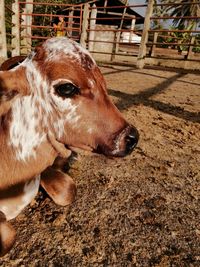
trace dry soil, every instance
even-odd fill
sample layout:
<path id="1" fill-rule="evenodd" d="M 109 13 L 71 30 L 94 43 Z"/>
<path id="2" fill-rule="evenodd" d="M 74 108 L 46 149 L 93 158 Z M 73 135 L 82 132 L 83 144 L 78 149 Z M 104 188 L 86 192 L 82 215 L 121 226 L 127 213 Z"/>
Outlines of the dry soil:
<path id="1" fill-rule="evenodd" d="M 79 154 L 79 160 L 73 163 L 69 172 L 76 181 L 78 189 L 77 199 L 72 205 L 63 208 L 55 205 L 43 191 L 39 192 L 38 196 L 13 223 L 18 232 L 16 244 L 9 254 L 0 259 L 0 266 L 4 267 L 15 266 L 56 267 L 67 266 L 80 267 L 113 266 L 166 267 L 170 266 L 185 267 L 200 266 L 200 77 L 199 73 L 192 73 L 171 69 L 147 68 L 139 71 L 133 67 L 110 66 L 101 67 L 107 81 L 109 94 L 128 121 L 135 125 L 138 129 L 140 134 L 140 141 L 134 152 L 125 158 L 109 159 L 104 156 Z"/>

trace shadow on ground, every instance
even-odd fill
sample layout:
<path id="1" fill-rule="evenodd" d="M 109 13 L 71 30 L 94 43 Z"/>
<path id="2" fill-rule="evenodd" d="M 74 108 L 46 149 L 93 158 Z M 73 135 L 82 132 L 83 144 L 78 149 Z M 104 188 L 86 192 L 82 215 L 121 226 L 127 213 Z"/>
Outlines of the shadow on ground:
<path id="1" fill-rule="evenodd" d="M 137 70 L 133 68 L 114 66 L 116 67 L 103 66 L 102 70 L 106 78 L 110 94 L 117 105 L 127 119 L 137 127 L 140 133 L 140 141 L 134 153 L 125 158 L 111 159 L 98 155 L 79 155 L 79 160 L 72 164 L 69 174 L 76 180 L 78 190 L 77 201 L 68 207 L 58 207 L 41 190 L 35 201 L 13 222 L 18 233 L 16 245 L 8 255 L 0 259 L 0 266 L 4 267 L 15 266 L 56 266 L 91 267 L 106 266 L 123 267 L 127 266 L 152 267 L 195 267 L 200 266 L 200 215 L 199 211 L 200 151 L 200 127 L 199 108 L 200 96 L 199 75 L 195 73 L 185 73 L 168 69 L 151 69 Z"/>

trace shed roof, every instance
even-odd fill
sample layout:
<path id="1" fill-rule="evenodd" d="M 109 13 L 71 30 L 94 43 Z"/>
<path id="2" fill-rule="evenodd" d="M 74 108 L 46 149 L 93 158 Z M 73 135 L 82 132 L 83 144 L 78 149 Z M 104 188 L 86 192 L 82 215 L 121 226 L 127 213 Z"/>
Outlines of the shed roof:
<path id="1" fill-rule="evenodd" d="M 122 28 L 125 28 L 130 26 L 132 21 L 131 22 L 132 18 L 135 18 L 136 20 L 135 24 L 143 24 L 144 22 L 144 17 L 136 12 L 133 8 L 129 7 L 129 6 L 125 8 L 126 0 L 97 0 L 92 3 L 92 0 L 88 1 L 81 0 L 76 2 L 80 3 L 78 4 L 83 3 L 90 2 L 91 6 L 96 5 L 98 9 L 96 24 L 111 25 L 119 26 L 121 23 L 122 15 L 125 9 L 125 14 L 123 22 Z M 67 9 L 62 9 L 62 13 L 66 14 L 67 11 L 69 11 L 69 8 L 65 8 Z M 75 15 L 79 16 L 79 11 L 74 10 Z"/>
<path id="2" fill-rule="evenodd" d="M 117 16 L 113 13 L 122 14 L 124 10 L 123 6 L 125 6 L 126 2 L 126 0 L 97 0 L 95 3 L 96 6 L 99 7 L 99 11 L 98 17 L 108 17 L 113 18 L 111 17 Z M 134 6 L 133 8 L 129 7 L 127 7 L 125 11 L 126 11 L 125 14 L 127 16 L 135 16 L 136 20 L 136 24 L 140 24 L 144 23 L 144 17 L 136 12 L 134 9 Z M 127 26 L 132 22 L 129 20 L 125 20 L 123 25 L 126 26 Z M 116 21 L 112 21 L 112 24 L 118 24 L 114 22 Z M 105 7 L 105 9 L 101 8 L 100 10 L 100 7 Z M 110 21 L 107 21 L 107 25 L 108 23 Z M 119 8 L 116 7 L 120 6 L 119 7 Z M 110 22 L 109 24 L 111 24 Z"/>

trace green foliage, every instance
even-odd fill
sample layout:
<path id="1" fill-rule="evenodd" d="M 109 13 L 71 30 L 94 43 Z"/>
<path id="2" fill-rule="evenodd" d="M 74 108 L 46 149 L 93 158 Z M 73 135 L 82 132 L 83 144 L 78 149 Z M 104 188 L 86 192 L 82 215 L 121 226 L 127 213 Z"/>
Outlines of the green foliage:
<path id="1" fill-rule="evenodd" d="M 14 0 L 5 0 L 5 5 L 11 5 L 13 1 Z"/>
<path id="2" fill-rule="evenodd" d="M 195 36 L 195 45 L 192 50 L 192 51 L 196 53 L 200 53 L 200 34 L 199 34 Z"/>
<path id="3" fill-rule="evenodd" d="M 63 10 L 62 9 L 66 8 L 58 5 L 60 4 L 75 4 L 78 2 L 75 0 L 34 0 L 35 5 L 34 6 L 33 13 L 38 14 L 47 14 L 51 15 L 51 16 L 38 15 L 38 16 L 33 18 L 33 23 L 34 25 L 43 26 L 52 26 L 52 20 L 56 17 L 52 16 L 54 15 L 58 14 L 56 13 Z M 47 36 L 51 36 L 54 30 L 45 28 L 41 29 L 38 29 L 34 28 L 33 30 L 33 34 L 36 35 L 45 37 Z M 54 5 L 37 5 L 37 1 L 39 3 L 45 3 L 56 4 Z"/>
<path id="4" fill-rule="evenodd" d="M 188 32 L 173 32 L 172 34 L 177 40 L 180 44 L 179 46 L 178 44 L 178 50 L 181 51 L 187 51 L 188 49 L 187 43 L 188 44 L 190 44 L 191 40 L 191 34 Z M 184 30 L 191 31 L 193 26 L 192 24 L 190 25 L 189 25 L 186 29 L 184 25 L 180 26 L 179 27 L 178 29 L 180 30 Z M 177 28 L 175 28 L 176 31 Z"/>
<path id="5" fill-rule="evenodd" d="M 200 19 L 196 19 L 184 18 L 182 17 L 196 17 L 200 16 L 200 4 L 199 0 L 175 0 L 177 1 L 171 0 L 155 0 L 155 3 L 171 4 L 171 5 L 161 6 L 154 6 L 154 12 L 153 16 L 161 17 L 170 16 L 176 17 L 172 21 L 173 26 L 169 27 L 170 32 L 165 31 L 160 33 L 157 40 L 159 43 L 163 43 L 162 47 L 169 47 L 174 48 L 179 50 L 177 51 L 187 51 L 190 47 L 186 44 L 190 44 L 192 37 L 192 30 L 195 30 L 200 20 Z M 163 22 L 165 22 L 164 17 L 163 19 L 155 20 L 152 26 L 155 29 L 162 29 Z M 200 52 L 200 37 L 195 36 L 195 45 L 193 48 L 193 52 Z M 177 30 L 184 30 L 181 32 L 177 32 Z M 185 4 L 189 2 L 191 3 L 191 5 Z M 179 5 L 173 5 L 173 4 L 177 3 Z M 174 45 L 174 43 L 178 43 L 178 45 Z M 171 32 L 172 29 L 175 32 Z M 167 20 L 169 24 L 169 20 L 165 19 Z M 191 31 L 191 32 L 187 32 L 187 31 Z"/>
<path id="6" fill-rule="evenodd" d="M 12 19 L 11 21 L 12 15 L 12 11 L 11 13 L 12 5 L 12 0 L 5 0 L 5 20 L 7 21 L 5 21 L 7 36 L 7 45 L 10 46 L 11 44 L 11 40 L 12 24 Z M 3 0 L 0 0 L 1 1 Z"/>
<path id="7" fill-rule="evenodd" d="M 58 11 L 62 10 L 62 7 L 58 5 L 61 4 L 76 4 L 80 2 L 79 0 L 33 0 L 34 4 L 33 9 L 33 13 L 55 15 Z M 7 38 L 8 44 L 11 44 L 11 40 L 12 22 L 11 24 L 12 18 L 12 12 L 8 9 L 12 9 L 12 4 L 15 0 L 0 0 L 1 1 L 5 1 L 5 6 L 6 6 L 5 10 L 6 22 L 6 26 Z M 52 26 L 52 24 L 53 16 L 48 16 L 40 15 L 36 17 L 33 16 L 33 20 L 32 24 L 34 25 L 41 26 Z M 37 28 L 33 28 L 32 31 L 33 35 L 46 37 L 47 36 L 51 36 L 53 30 L 45 28 L 41 29 Z M 53 5 L 41 5 L 36 3 L 46 3 L 55 4 Z M 25 4 L 21 4 L 20 6 L 20 10 L 25 7 Z M 36 43 L 39 41 L 34 39 L 33 38 L 33 43 L 36 42 Z M 29 0 L 23 0 L 25 1 L 29 2 Z"/>
<path id="8" fill-rule="evenodd" d="M 169 6 L 165 6 L 164 11 L 165 14 L 169 14 L 170 16 L 179 17 L 188 17 L 193 16 L 191 17 L 196 17 L 200 16 L 200 5 L 199 0 L 189 0 L 191 1 L 185 0 L 175 0 L 177 1 L 171 0 L 160 0 L 161 3 L 169 3 L 173 4 Z M 177 18 L 173 19 L 173 25 L 178 27 L 179 28 L 186 26 L 193 25 L 191 29 L 195 29 L 196 25 L 198 24 L 200 20 L 198 19 L 193 19 L 195 20 L 182 18 L 176 19 Z M 191 3 L 190 5 L 186 4 L 186 3 L 190 2 Z M 172 5 L 175 3 L 180 4 L 178 5 Z"/>

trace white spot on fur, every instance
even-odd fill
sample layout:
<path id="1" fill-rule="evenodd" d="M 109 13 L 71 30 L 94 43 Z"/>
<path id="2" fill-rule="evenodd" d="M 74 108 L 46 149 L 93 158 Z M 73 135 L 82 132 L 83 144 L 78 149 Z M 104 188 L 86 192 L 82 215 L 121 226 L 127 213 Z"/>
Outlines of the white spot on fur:
<path id="1" fill-rule="evenodd" d="M 88 79 L 89 86 L 92 88 L 96 85 L 95 84 L 93 80 L 92 79 Z"/>
<path id="2" fill-rule="evenodd" d="M 53 60 L 56 60 L 56 56 L 58 61 L 62 56 L 63 55 L 59 52 L 62 52 L 70 57 L 75 59 L 79 61 L 81 61 L 81 54 L 87 54 L 91 59 L 94 64 L 96 64 L 94 60 L 91 56 L 89 52 L 84 48 L 80 45 L 72 40 L 65 37 L 56 37 L 58 38 L 53 38 L 49 39 L 45 42 L 43 46 L 46 50 L 48 53 L 48 60 L 51 60 L 53 57 Z"/>
<path id="3" fill-rule="evenodd" d="M 61 99 L 63 98 L 52 93 L 52 99 L 55 106 L 56 104 L 57 109 L 62 113 L 63 119 L 59 119 L 55 122 L 54 123 L 55 126 L 60 133 L 60 135 L 63 135 L 64 133 L 64 123 L 66 122 L 71 125 L 72 128 L 76 127 L 77 124 L 78 126 L 78 121 L 79 121 L 81 117 L 80 113 L 78 116 L 77 111 L 77 105 L 73 104 L 71 99 Z"/>
<path id="4" fill-rule="evenodd" d="M 18 216 L 19 214 L 35 197 L 37 195 L 40 183 L 40 176 L 36 176 L 35 178 L 29 181 L 24 184 L 23 193 L 20 195 L 15 197 L 13 196 L 9 198 L 9 197 L 4 199 L 0 199 L 0 209 L 6 216 L 7 220 L 10 220 Z"/>
<path id="5" fill-rule="evenodd" d="M 46 79 L 40 72 L 37 65 L 37 62 L 33 60 L 35 53 L 34 51 L 27 59 L 22 62 L 19 66 L 24 66 L 26 69 L 26 74 L 29 86 L 30 95 L 19 98 L 14 101 L 12 107 L 12 119 L 9 133 L 10 137 L 9 144 L 13 147 L 13 151 L 15 151 L 17 160 L 24 161 L 32 157 L 36 157 L 37 148 L 47 139 L 45 129 L 49 131 L 55 130 L 56 134 L 56 138 L 61 138 L 65 133 L 65 128 L 66 122 L 72 128 L 78 128 L 81 117 L 80 109 L 78 113 L 78 106 L 74 104 L 73 99 L 67 98 L 64 99 L 55 94 L 53 85 L 64 80 L 66 83 L 67 79 L 59 79 L 50 84 L 46 80 Z M 81 63 L 82 56 L 86 54 L 90 56 L 88 51 L 75 42 L 65 37 L 53 38 L 46 41 L 43 45 L 44 49 L 46 50 L 47 60 L 51 60 L 55 61 L 59 57 L 63 57 L 64 53 L 68 57 L 73 58 L 76 62 L 74 64 Z M 91 57 L 91 61 L 95 63 Z M 79 100 L 79 105 L 81 104 Z"/>
<path id="6" fill-rule="evenodd" d="M 31 94 L 17 99 L 13 102 L 12 109 L 12 119 L 10 129 L 10 140 L 9 144 L 13 147 L 16 154 L 17 160 L 25 161 L 31 157 L 36 157 L 36 150 L 39 145 L 46 140 L 46 135 L 43 131 L 39 132 L 39 128 L 41 128 L 41 122 L 43 119 L 47 124 L 47 118 L 48 114 L 52 111 L 52 108 L 49 101 L 48 102 L 49 94 L 48 85 L 44 78 L 42 78 L 39 72 L 36 67 L 31 60 L 27 58 L 22 64 L 26 68 L 26 72 L 27 78 L 30 88 Z M 43 93 L 43 98 L 41 94 L 41 93 Z"/>
<path id="7" fill-rule="evenodd" d="M 54 103 L 59 110 L 59 111 L 63 113 L 64 118 L 63 122 L 66 121 L 71 124 L 73 124 L 75 125 L 81 117 L 81 116 L 77 114 L 77 105 L 76 105 L 72 103 L 72 99 L 68 98 L 63 98 L 55 94 L 55 90 L 53 86 L 60 83 L 66 83 L 68 82 L 73 83 L 69 80 L 63 79 L 58 79 L 52 83 L 52 89 L 51 96 L 52 94 L 52 99 Z M 61 123 L 59 122 L 58 122 L 59 124 Z"/>
<path id="8" fill-rule="evenodd" d="M 25 183 L 24 190 L 24 194 L 22 199 L 23 203 L 23 204 L 27 206 L 34 198 L 37 195 L 40 183 L 40 175 L 38 176 L 36 176 L 35 179 L 33 179 Z"/>
<path id="9" fill-rule="evenodd" d="M 60 138 L 61 138 L 64 133 L 65 129 L 64 131 L 64 120 L 62 119 L 57 119 L 59 120 L 55 121 L 54 126 L 56 133 L 59 139 Z"/>
<path id="10" fill-rule="evenodd" d="M 10 128 L 10 144 L 15 148 L 17 160 L 21 160 L 26 161 L 27 158 L 36 157 L 35 150 L 45 139 L 45 134 L 37 131 L 37 126 L 39 125 L 39 121 L 35 116 L 35 112 L 36 108 L 34 104 L 34 98 L 31 96 L 27 96 L 20 99 L 15 99 L 17 100 L 13 103 L 12 112 L 12 117 L 13 117 Z"/>
<path id="11" fill-rule="evenodd" d="M 93 132 L 93 129 L 91 128 L 90 128 L 86 131 L 90 134 L 94 133 Z"/>

